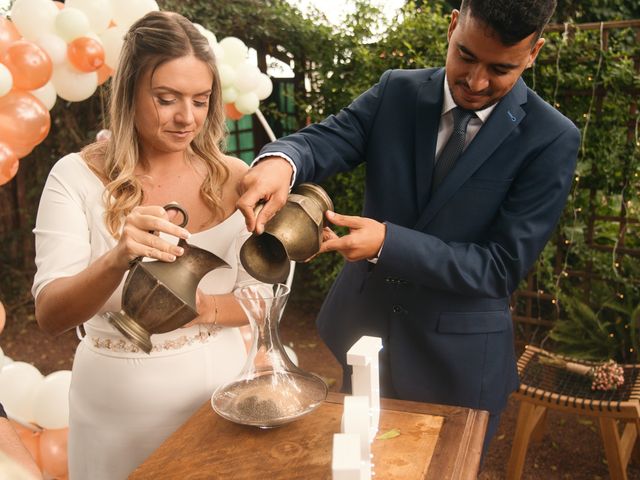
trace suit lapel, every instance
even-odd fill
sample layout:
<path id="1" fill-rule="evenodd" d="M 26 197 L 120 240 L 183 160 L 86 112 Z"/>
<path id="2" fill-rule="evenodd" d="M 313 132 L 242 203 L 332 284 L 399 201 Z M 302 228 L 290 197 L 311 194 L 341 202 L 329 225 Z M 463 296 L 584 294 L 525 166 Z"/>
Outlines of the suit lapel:
<path id="1" fill-rule="evenodd" d="M 420 230 L 424 228 L 440 209 L 468 179 L 491 155 L 521 122 L 525 115 L 521 105 L 526 102 L 526 86 L 521 78 L 508 95 L 503 98 L 498 104 L 487 121 L 447 175 L 429 201 L 414 228 Z"/>
<path id="2" fill-rule="evenodd" d="M 431 178 L 433 169 L 438 129 L 443 100 L 444 69 L 440 69 L 433 72 L 421 86 L 417 96 L 415 144 L 415 161 L 416 175 L 415 173 L 418 211 L 423 211 L 428 201 L 430 193 Z M 429 132 L 436 132 L 435 136 Z"/>

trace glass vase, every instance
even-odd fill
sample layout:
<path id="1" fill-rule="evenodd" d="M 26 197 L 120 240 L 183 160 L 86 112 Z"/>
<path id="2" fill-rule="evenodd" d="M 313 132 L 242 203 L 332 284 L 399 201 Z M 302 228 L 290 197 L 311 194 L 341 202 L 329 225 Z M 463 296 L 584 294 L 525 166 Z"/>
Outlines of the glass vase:
<path id="1" fill-rule="evenodd" d="M 236 423 L 268 428 L 291 422 L 309 413 L 318 407 L 326 397 L 328 388 L 320 377 L 304 371 L 296 366 L 288 357 L 279 338 L 278 328 L 289 294 L 289 286 L 282 284 L 269 285 L 260 283 L 240 288 L 234 291 L 234 296 L 248 317 L 252 330 L 252 345 L 243 369 L 236 379 L 219 387 L 212 396 L 211 403 L 214 410 L 222 417 Z"/>

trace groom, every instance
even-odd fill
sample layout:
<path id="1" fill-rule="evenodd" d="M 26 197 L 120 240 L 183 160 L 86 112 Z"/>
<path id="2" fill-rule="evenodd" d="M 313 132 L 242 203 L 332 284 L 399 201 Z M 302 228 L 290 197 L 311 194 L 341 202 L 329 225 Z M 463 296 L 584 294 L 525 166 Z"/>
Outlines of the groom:
<path id="1" fill-rule="evenodd" d="M 327 213 L 328 220 L 351 231 L 341 238 L 327 231 L 321 251 L 338 251 L 348 260 L 326 298 L 317 320 L 321 336 L 343 366 L 345 387 L 350 386 L 345 352 L 363 335 L 382 337 L 384 347 L 381 358 L 381 387 L 383 396 L 484 409 L 491 413 L 484 449 L 493 435 L 509 395 L 518 385 L 509 298 L 542 250 L 557 223 L 572 183 L 580 137 L 575 125 L 525 86 L 520 74 L 532 65 L 545 41 L 540 36 L 555 8 L 555 0 L 463 0 L 459 11 L 453 11 L 448 31 L 449 43 L 445 67 L 420 70 L 391 70 L 384 73 L 379 82 L 334 116 L 266 146 L 244 179 L 245 192 L 237 204 L 246 217 L 248 229 L 261 233 L 265 222 L 285 203 L 290 182 L 318 181 L 366 162 L 366 185 L 363 214 L 358 217 Z M 253 208 L 260 199 L 268 202 L 255 219 Z"/>

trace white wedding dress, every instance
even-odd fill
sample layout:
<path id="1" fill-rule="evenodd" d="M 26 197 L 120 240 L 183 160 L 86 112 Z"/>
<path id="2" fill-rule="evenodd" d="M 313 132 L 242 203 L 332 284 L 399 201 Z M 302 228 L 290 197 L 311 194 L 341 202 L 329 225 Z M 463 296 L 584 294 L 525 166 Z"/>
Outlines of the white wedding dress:
<path id="1" fill-rule="evenodd" d="M 239 329 L 195 326 L 152 336 L 153 349 L 150 355 L 139 351 L 104 318 L 103 312 L 119 310 L 124 279 L 97 315 L 84 324 L 86 334 L 77 349 L 74 360 L 70 393 L 69 454 L 69 479 L 74 480 L 123 480 L 209 398 L 216 387 L 234 378 L 239 372 L 247 355 Z M 61 159 L 52 169 L 42 195 L 36 223 L 36 272 L 33 288 L 34 298 L 52 280 L 78 273 L 114 246 L 117 242 L 109 233 L 104 222 L 104 186 L 78 154 L 70 154 Z M 245 272 L 239 261 L 239 248 L 249 235 L 240 212 L 236 212 L 219 225 L 192 235 L 188 242 L 214 253 L 231 265 L 231 269 L 221 268 L 208 273 L 198 287 L 208 294 L 230 293 L 234 288 L 257 281 Z"/>

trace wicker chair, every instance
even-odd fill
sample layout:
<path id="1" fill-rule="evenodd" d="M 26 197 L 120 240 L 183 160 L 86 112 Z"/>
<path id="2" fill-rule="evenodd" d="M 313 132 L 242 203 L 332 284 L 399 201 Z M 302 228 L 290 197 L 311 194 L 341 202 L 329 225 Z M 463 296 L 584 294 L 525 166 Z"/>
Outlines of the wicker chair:
<path id="1" fill-rule="evenodd" d="M 580 415 L 597 417 L 604 446 L 610 474 L 612 480 L 627 480 L 626 468 L 640 429 L 640 365 L 623 365 L 625 382 L 618 390 L 604 392 L 591 390 L 591 380 L 583 376 L 540 361 L 540 357 L 549 353 L 528 345 L 517 363 L 521 381 L 520 389 L 514 395 L 521 403 L 518 416 L 515 436 L 507 469 L 507 480 L 520 479 L 528 446 L 531 439 L 540 439 L 543 433 L 544 422 L 548 408 Z M 590 365 L 591 363 L 560 356 L 564 360 Z M 618 424 L 623 424 L 622 434 L 619 433 Z"/>

